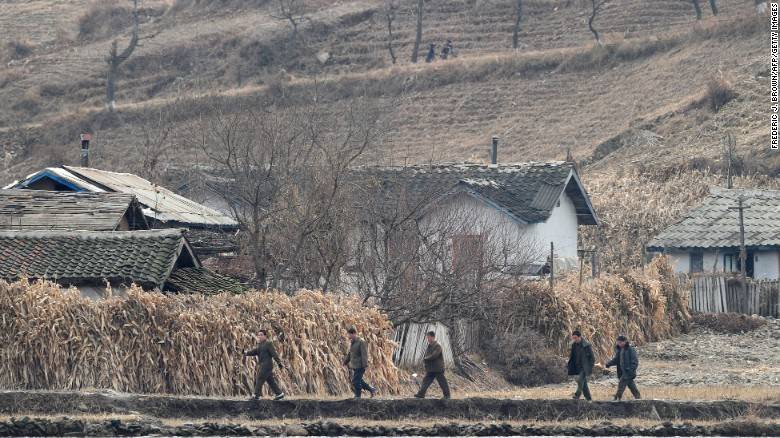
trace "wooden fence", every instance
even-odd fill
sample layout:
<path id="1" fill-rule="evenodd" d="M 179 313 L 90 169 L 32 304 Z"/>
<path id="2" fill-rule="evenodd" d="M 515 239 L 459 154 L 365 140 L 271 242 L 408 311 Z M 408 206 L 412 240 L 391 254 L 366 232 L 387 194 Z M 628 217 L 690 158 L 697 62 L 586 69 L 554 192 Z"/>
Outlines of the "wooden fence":
<path id="1" fill-rule="evenodd" d="M 780 317 L 780 282 L 776 280 L 748 280 L 746 292 L 739 279 L 734 277 L 724 276 L 704 275 L 690 278 L 690 285 L 689 308 L 697 312 L 714 313 L 732 312 L 765 316 Z"/>
<path id="2" fill-rule="evenodd" d="M 448 367 L 453 365 L 453 352 L 450 329 L 442 323 L 431 323 L 425 324 L 409 323 L 397 327 L 395 333 L 395 340 L 398 344 L 393 356 L 394 362 L 400 367 L 411 369 L 421 366 L 427 346 L 425 335 L 428 331 L 434 331 L 438 342 L 442 347 L 445 363 Z M 454 329 L 458 331 L 458 336 L 460 343 L 460 350 L 469 352 L 473 352 L 477 348 L 479 324 L 467 321 L 459 321 Z"/>

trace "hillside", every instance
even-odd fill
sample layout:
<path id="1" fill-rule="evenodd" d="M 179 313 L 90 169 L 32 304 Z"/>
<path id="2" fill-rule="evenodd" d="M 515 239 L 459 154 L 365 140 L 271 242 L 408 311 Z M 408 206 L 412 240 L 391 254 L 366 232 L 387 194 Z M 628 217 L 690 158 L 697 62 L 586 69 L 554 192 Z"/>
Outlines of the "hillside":
<path id="1" fill-rule="evenodd" d="M 142 3 L 141 35 L 149 36 L 120 69 L 116 114 L 103 111 L 106 67 L 105 58 L 112 40 L 119 37 L 121 47 L 129 37 L 128 1 L 103 2 L 42 0 L 5 2 L 0 24 L 0 45 L 6 52 L 0 76 L 0 138 L 5 158 L 0 170 L 1 181 L 17 178 L 41 166 L 77 161 L 77 135 L 84 129 L 95 133 L 93 166 L 142 171 L 144 134 L 164 124 L 173 126 L 172 148 L 162 169 L 199 160 L 196 153 L 177 143 L 177 136 L 215 95 L 260 106 L 282 86 L 291 96 L 315 92 L 328 103 L 348 102 L 362 94 L 387 110 L 387 131 L 380 160 L 386 163 L 486 160 L 490 135 L 501 136 L 500 161 L 562 159 L 568 150 L 582 164 L 586 182 L 606 221 L 599 238 L 603 245 L 626 238 L 628 247 L 613 251 L 636 262 L 641 241 L 677 216 L 706 192 L 706 184 L 721 182 L 722 137 L 729 131 L 736 136 L 742 172 L 752 175 L 736 182 L 743 185 L 773 184 L 780 162 L 768 149 L 769 131 L 762 105 L 769 84 L 767 24 L 756 16 L 752 0 L 721 1 L 717 18 L 705 7 L 703 19 L 697 22 L 691 3 L 678 0 L 624 0 L 610 2 L 595 20 L 605 45 L 595 45 L 586 25 L 589 8 L 582 0 L 526 0 L 518 50 L 511 50 L 513 2 L 492 0 L 427 1 L 421 58 L 428 43 L 452 39 L 459 57 L 430 64 L 408 62 L 414 37 L 413 2 L 403 3 L 394 24 L 398 64 L 392 66 L 386 47 L 386 25 L 380 0 L 311 0 L 301 32 L 304 43 L 291 44 L 288 23 L 277 18 L 276 2 L 260 0 L 147 0 Z M 715 111 L 708 100 L 710 87 L 727 89 L 734 97 Z M 625 211 L 616 199 L 638 204 L 640 211 Z M 634 226 L 641 227 L 642 236 L 629 236 Z M 647 210 L 650 200 L 664 208 Z"/>

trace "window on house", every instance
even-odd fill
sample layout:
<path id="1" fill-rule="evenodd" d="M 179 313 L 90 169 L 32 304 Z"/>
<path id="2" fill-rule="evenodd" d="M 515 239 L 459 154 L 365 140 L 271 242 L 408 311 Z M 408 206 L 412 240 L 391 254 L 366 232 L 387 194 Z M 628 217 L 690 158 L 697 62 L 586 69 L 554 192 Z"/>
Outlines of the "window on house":
<path id="1" fill-rule="evenodd" d="M 703 252 L 691 252 L 690 255 L 690 270 L 689 268 L 690 273 L 698 273 L 703 272 Z"/>
<path id="2" fill-rule="evenodd" d="M 738 263 L 738 257 L 734 254 L 723 254 L 723 271 L 728 273 L 735 272 L 739 270 Z"/>

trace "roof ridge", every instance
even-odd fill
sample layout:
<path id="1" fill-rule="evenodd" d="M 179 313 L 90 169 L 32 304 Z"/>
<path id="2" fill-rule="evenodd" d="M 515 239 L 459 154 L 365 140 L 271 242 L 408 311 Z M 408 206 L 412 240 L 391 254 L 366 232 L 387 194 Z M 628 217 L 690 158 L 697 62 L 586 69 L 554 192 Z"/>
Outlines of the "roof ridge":
<path id="1" fill-rule="evenodd" d="M 172 236 L 183 236 L 186 230 L 183 228 L 170 228 L 166 229 L 141 230 L 127 231 L 100 231 L 78 230 L 30 230 L 26 231 L 0 230 L 0 237 L 36 238 L 57 237 L 78 237 L 113 238 L 148 238 Z"/>

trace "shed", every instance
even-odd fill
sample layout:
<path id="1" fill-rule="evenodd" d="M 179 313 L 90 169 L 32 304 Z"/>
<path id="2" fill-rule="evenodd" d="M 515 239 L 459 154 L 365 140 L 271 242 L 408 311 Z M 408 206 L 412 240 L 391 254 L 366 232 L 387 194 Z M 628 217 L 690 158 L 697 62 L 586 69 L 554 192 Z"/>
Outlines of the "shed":
<path id="1" fill-rule="evenodd" d="M 98 193 L 106 192 L 131 194 L 136 197 L 149 223 L 152 228 L 174 227 L 184 227 L 200 229 L 236 229 L 237 222 L 225 214 L 181 196 L 168 189 L 154 184 L 138 175 L 108 171 L 84 167 L 62 166 L 46 168 L 30 175 L 23 180 L 12 183 L 5 188 Z"/>

